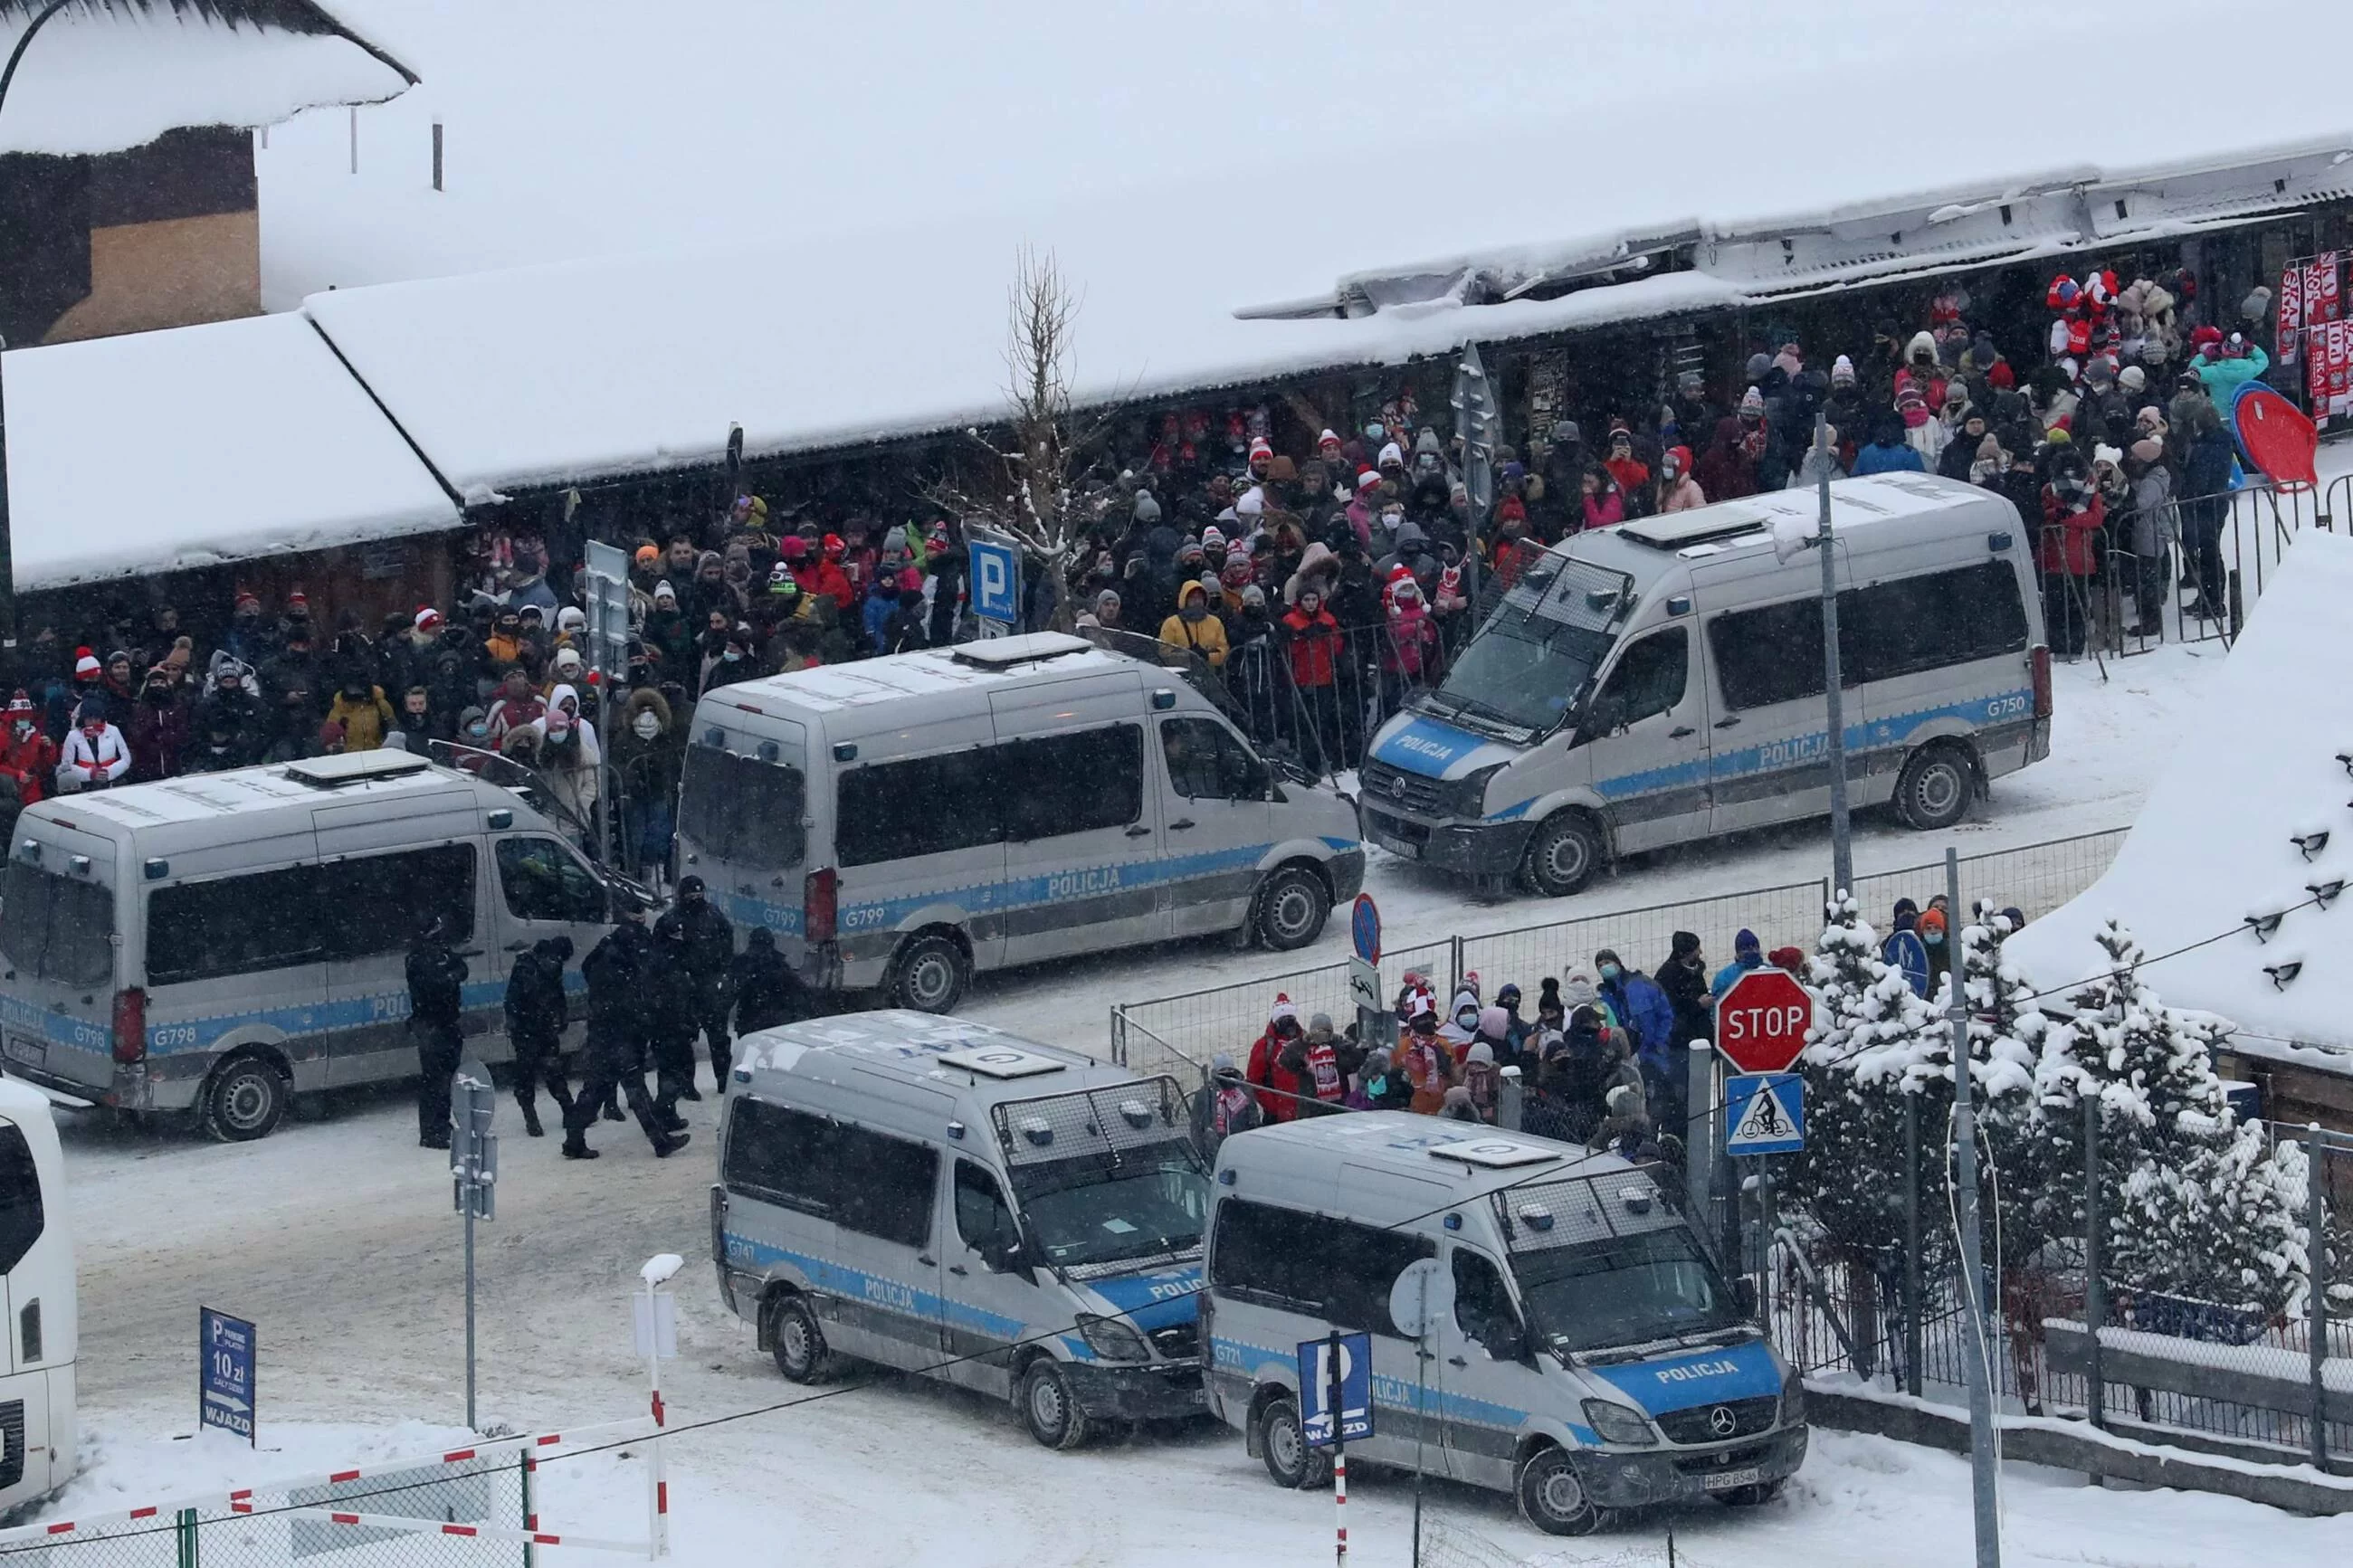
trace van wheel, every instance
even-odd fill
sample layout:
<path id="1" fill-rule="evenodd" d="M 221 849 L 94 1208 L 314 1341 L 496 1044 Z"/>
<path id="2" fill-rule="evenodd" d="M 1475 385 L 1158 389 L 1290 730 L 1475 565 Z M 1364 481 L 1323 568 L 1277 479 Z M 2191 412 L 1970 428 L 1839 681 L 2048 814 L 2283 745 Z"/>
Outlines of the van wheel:
<path id="1" fill-rule="evenodd" d="M 1320 935 L 1329 914 L 1330 902 L 1322 882 L 1310 871 L 1295 866 L 1279 868 L 1263 883 L 1258 897 L 1253 924 L 1257 937 L 1268 949 L 1287 952 L 1311 945 Z"/>
<path id="2" fill-rule="evenodd" d="M 772 1328 L 773 1355 L 781 1375 L 797 1384 L 814 1384 L 830 1381 L 838 1373 L 838 1362 L 829 1350 L 815 1314 L 805 1299 L 797 1295 L 785 1298 L 774 1310 Z"/>
<path id="3" fill-rule="evenodd" d="M 221 1142 L 250 1142 L 265 1137 L 276 1128 L 285 1114 L 289 1095 L 286 1082 L 270 1063 L 255 1056 L 233 1059 L 216 1069 L 205 1085 L 200 1103 L 200 1123 L 208 1136 Z"/>
<path id="4" fill-rule="evenodd" d="M 1588 883 L 1600 867 L 1604 852 L 1599 832 L 1588 818 L 1574 810 L 1557 814 L 1539 826 L 1525 853 L 1522 875 L 1537 892 L 1553 898 L 1575 893 Z"/>
<path id="5" fill-rule="evenodd" d="M 902 1008 L 931 1013 L 946 1013 L 957 1003 L 970 981 L 970 965 L 959 945 L 946 935 L 934 932 L 918 936 L 902 947 L 893 963 L 885 987 L 893 1004 Z"/>
<path id="6" fill-rule="evenodd" d="M 1259 1447 L 1269 1474 L 1277 1485 L 1290 1489 L 1310 1489 L 1321 1487 L 1329 1476 L 1329 1461 L 1322 1451 L 1309 1447 L 1304 1439 L 1297 1402 L 1287 1394 L 1270 1400 L 1259 1414 Z"/>
<path id="7" fill-rule="evenodd" d="M 1534 1454 L 1521 1466 L 1514 1489 L 1522 1512 L 1530 1522 L 1549 1534 L 1576 1537 L 1590 1534 L 1603 1522 L 1605 1511 L 1591 1501 L 1569 1456 L 1559 1447 L 1546 1447 Z"/>
<path id="8" fill-rule="evenodd" d="M 1064 1367 L 1050 1357 L 1042 1356 L 1031 1363 L 1020 1383 L 1018 1395 L 1022 1419 L 1032 1437 L 1043 1447 L 1064 1451 L 1081 1447 L 1091 1435 L 1091 1423 L 1081 1405 Z"/>
<path id="9" fill-rule="evenodd" d="M 1969 759 L 1957 746 L 1947 744 L 1927 746 L 1914 753 L 1904 767 L 1894 799 L 1902 820 L 1915 830 L 1941 830 L 1957 824 L 1966 815 L 1974 796 L 1974 782 Z"/>

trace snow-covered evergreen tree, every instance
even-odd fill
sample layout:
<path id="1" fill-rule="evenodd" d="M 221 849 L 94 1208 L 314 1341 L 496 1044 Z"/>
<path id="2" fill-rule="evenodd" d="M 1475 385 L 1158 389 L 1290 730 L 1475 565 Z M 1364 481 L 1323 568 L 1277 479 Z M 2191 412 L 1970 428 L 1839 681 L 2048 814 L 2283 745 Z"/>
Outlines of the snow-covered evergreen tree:
<path id="1" fill-rule="evenodd" d="M 1902 973 L 1880 960 L 1876 932 L 1861 921 L 1857 902 L 1849 896 L 1832 902 L 1805 979 L 1818 999 L 1814 1024 L 1800 1066 L 1807 1083 L 1807 1145 L 1786 1177 L 1788 1192 L 1835 1243 L 1878 1268 L 1900 1267 L 1904 1238 L 1905 1153 L 1903 1124 L 1906 1096 L 1917 1100 L 1921 1144 L 1921 1213 L 1926 1217 L 1944 1211 L 1945 1173 L 1938 1153 L 1950 1096 L 1949 1079 L 1941 1072 L 1926 1005 L 1910 988 Z M 1934 1250 L 1943 1231 L 1924 1217 L 1924 1238 Z"/>
<path id="2" fill-rule="evenodd" d="M 2044 1034 L 2035 1076 L 2041 1134 L 2020 1180 L 2035 1184 L 2048 1235 L 2079 1234 L 2084 1211 L 2084 1102 L 2088 1096 L 2098 1103 L 2105 1271 L 2115 1288 L 2159 1291 L 2274 1312 L 2301 1299 L 2308 1277 L 2301 1150 L 2271 1151 L 2261 1125 L 2239 1122 L 2212 1068 L 2212 1054 L 2229 1026 L 2168 1008 L 2139 973 L 2146 955 L 2121 924 L 2112 920 L 2097 938 L 2110 967 L 2070 997 L 2075 1016 Z"/>

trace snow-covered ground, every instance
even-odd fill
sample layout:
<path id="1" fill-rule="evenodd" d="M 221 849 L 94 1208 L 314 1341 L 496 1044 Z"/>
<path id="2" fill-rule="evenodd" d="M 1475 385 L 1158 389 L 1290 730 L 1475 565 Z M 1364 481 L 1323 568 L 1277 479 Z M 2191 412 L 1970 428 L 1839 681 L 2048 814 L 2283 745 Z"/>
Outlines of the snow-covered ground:
<path id="1" fill-rule="evenodd" d="M 409 1101 L 382 1091 L 352 1097 L 249 1146 L 141 1135 L 88 1113 L 61 1114 L 82 1276 L 82 1399 L 90 1473 L 58 1502 L 59 1518 L 213 1487 L 219 1478 L 265 1479 L 433 1446 L 439 1437 L 415 1424 L 463 1418 L 459 1233 L 442 1163 L 417 1149 Z M 688 1563 L 806 1560 L 816 1554 L 916 1563 L 1210 1563 L 1293 1559 L 1327 1549 L 1329 1502 L 1275 1490 L 1230 1435 L 1202 1427 L 1061 1457 L 1037 1449 L 1000 1408 L 957 1392 L 878 1380 L 821 1400 L 681 1437 L 674 1461 L 678 1554 Z M 632 1127 L 603 1126 L 596 1165 L 563 1163 L 554 1139 L 525 1140 L 506 1109 L 500 1218 L 480 1233 L 482 1417 L 530 1427 L 627 1418 L 643 1410 L 642 1365 L 631 1356 L 628 1290 L 645 1257 L 680 1252 L 681 1356 L 664 1373 L 672 1408 L 687 1422 L 797 1399 L 718 1301 L 705 1264 L 713 1103 L 685 1106 L 699 1140 L 681 1158 L 657 1163 Z M 1698 1510 L 1676 1517 L 1677 1538 L 1701 1564 L 1926 1564 L 1967 1562 L 1967 1474 L 1955 1459 L 1880 1440 L 1825 1433 L 1792 1491 L 1760 1515 Z M 1990 849 L 2129 821 L 2159 759 L 2193 727 L 2221 649 L 2209 645 L 2114 663 L 2105 689 L 2090 663 L 2061 668 L 2054 759 L 2006 782 L 1962 841 Z M 2092 1491 L 2070 1477 L 2016 1469 L 2008 1486 L 2012 1561 L 2172 1565 L 2332 1561 L 2353 1551 L 2353 1521 L 2307 1522 L 2221 1499 Z M 1391 862 L 1373 870 L 1397 942 L 1535 921 L 1574 908 L 1644 903 L 1820 874 L 1827 835 L 1813 826 L 1644 859 L 1586 900 L 1471 904 L 1451 885 Z M 1109 1003 L 1266 972 L 1270 957 L 1206 943 L 1008 977 L 984 985 L 973 1013 L 1049 1039 L 1099 1045 Z M 259 1322 L 263 1453 L 248 1457 L 193 1440 L 192 1342 L 199 1303 Z M 616 1458 L 586 1458 L 543 1473 L 549 1528 L 624 1537 L 638 1526 L 637 1471 Z M 1377 1476 L 1352 1488 L 1360 1560 L 1404 1562 L 1410 1487 Z M 1431 1489 L 1437 1516 L 1526 1555 L 1549 1549 L 1499 1498 L 1440 1483 Z M 1863 868 L 1912 864 L 1939 847 L 1876 821 L 1858 835 Z M 1595 1560 L 1660 1538 L 1652 1521 L 1578 1549 Z M 1336 930 L 1313 956 L 1342 951 Z"/>

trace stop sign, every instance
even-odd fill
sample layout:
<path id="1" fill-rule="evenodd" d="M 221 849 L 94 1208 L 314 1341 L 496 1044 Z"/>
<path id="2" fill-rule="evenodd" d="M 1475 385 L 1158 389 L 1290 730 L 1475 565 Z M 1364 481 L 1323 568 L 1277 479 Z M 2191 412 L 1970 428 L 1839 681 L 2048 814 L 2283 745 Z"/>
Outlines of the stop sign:
<path id="1" fill-rule="evenodd" d="M 1716 1012 L 1716 1045 L 1719 1051 L 1737 1070 L 1752 1074 L 1787 1071 L 1796 1061 L 1802 1051 L 1813 1015 L 1813 998 L 1790 973 L 1775 967 L 1760 967 L 1743 975 L 1726 993 Z"/>

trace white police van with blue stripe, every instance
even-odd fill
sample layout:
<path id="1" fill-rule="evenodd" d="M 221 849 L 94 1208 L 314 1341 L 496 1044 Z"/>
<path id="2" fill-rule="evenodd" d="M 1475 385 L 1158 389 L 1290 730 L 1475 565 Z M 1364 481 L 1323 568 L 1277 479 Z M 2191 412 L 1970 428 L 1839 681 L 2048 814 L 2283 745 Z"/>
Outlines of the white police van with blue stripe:
<path id="1" fill-rule="evenodd" d="M 614 900 L 640 896 L 592 868 L 553 825 L 511 789 L 402 751 L 380 749 L 61 796 L 26 808 L 16 823 L 0 893 L 0 1048 L 7 1073 L 106 1108 L 132 1112 L 192 1110 L 211 1135 L 234 1142 L 262 1138 L 280 1122 L 291 1095 L 416 1076 L 419 1056 L 407 1026 L 406 950 L 435 922 L 469 963 L 461 1022 L 470 1053 L 493 1065 L 509 1058 L 501 1005 L 512 959 L 544 937 L 565 935 L 584 956 L 607 930 Z"/>
<path id="2" fill-rule="evenodd" d="M 1173 1079 L 1143 1077 L 972 1023 L 913 1011 L 845 1015 L 756 1033 L 737 1043 L 712 1201 L 712 1246 L 723 1298 L 795 1383 L 823 1382 L 846 1356 L 924 1374 L 1013 1402 L 1033 1436 L 1050 1447 L 1075 1447 L 1104 1421 L 1198 1415 L 1203 1402 L 1195 1318 L 1208 1176 L 1187 1136 L 1187 1100 Z"/>
<path id="3" fill-rule="evenodd" d="M 1654 1168 L 1520 1133 L 1395 1111 L 1301 1120 L 1230 1136 L 1219 1149 L 1199 1329 L 1209 1356 L 1208 1401 L 1284 1487 L 1322 1484 L 1325 1462 L 1301 1442 L 1295 1346 L 1336 1329 L 1371 1335 L 1375 1435 L 1350 1454 L 1514 1494 L 1528 1520 L 1552 1533 L 1586 1534 L 1616 1509 L 1708 1497 L 1740 1505 L 1767 1500 L 1802 1463 L 1807 1448 L 1802 1385 L 1750 1322 L 1748 1281 L 1727 1287 Z M 1425 1258 L 1439 1265 L 1432 1326 L 1420 1348 L 1389 1316 L 1398 1276 Z"/>
<path id="4" fill-rule="evenodd" d="M 809 669 L 720 688 L 697 703 L 681 790 L 681 868 L 703 876 L 711 896 L 744 926 L 767 925 L 805 979 L 820 989 L 879 989 L 896 1005 L 945 1013 L 975 972 L 1197 934 L 1242 932 L 1280 952 L 1312 943 L 1334 904 L 1353 899 L 1362 884 L 1363 853 L 1354 805 L 1330 788 L 1277 773 L 1179 673 L 1060 634 L 1039 633 Z"/>
<path id="5" fill-rule="evenodd" d="M 1814 490 L 1785 490 L 1575 535 L 1527 567 L 1440 683 L 1377 733 L 1359 775 L 1366 837 L 1393 853 L 1472 876 L 1520 879 L 1556 897 L 1581 888 L 1610 857 L 1827 813 L 1830 799 L 1820 559 L 1810 547 L 1781 559 L 1772 531 L 1811 530 L 1820 504 Z M 1909 825 L 1936 830 L 1958 822 L 1991 779 L 2048 756 L 2052 689 L 2029 531 L 2006 499 L 1982 489 L 1920 474 L 1888 474 L 1832 483 L 1844 733 L 1852 803 L 1893 805 Z"/>

